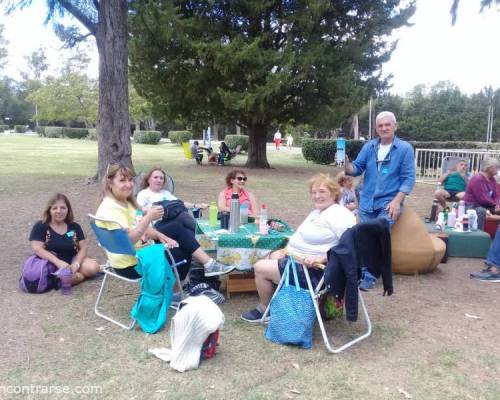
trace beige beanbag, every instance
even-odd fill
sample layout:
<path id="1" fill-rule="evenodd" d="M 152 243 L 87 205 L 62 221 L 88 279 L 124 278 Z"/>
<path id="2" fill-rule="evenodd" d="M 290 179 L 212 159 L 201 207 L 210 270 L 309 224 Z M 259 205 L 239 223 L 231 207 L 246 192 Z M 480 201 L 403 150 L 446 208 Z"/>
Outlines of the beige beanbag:
<path id="1" fill-rule="evenodd" d="M 432 272 L 440 262 L 446 250 L 446 245 L 442 240 L 429 234 L 419 216 L 410 207 L 405 207 L 403 213 L 392 228 L 391 233 L 392 259 L 392 269 L 394 273 L 409 275 L 417 273 L 423 273 Z"/>

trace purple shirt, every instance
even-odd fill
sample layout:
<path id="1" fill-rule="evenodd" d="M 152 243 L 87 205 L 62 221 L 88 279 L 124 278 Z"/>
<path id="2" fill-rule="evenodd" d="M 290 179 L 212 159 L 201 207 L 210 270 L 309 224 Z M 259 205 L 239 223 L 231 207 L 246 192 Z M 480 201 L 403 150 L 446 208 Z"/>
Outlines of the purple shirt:
<path id="1" fill-rule="evenodd" d="M 479 173 L 471 178 L 468 182 L 464 199 L 465 203 L 473 203 L 478 204 L 487 208 L 491 207 L 495 207 L 497 198 L 496 183 L 495 178 L 487 179 L 483 174 Z"/>

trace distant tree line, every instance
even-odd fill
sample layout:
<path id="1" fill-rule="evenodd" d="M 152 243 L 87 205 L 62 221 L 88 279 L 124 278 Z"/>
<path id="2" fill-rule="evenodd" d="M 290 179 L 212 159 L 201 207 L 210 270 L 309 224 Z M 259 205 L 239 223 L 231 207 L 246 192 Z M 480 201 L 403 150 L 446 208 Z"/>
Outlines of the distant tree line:
<path id="1" fill-rule="evenodd" d="M 493 107 L 493 141 L 500 141 L 500 89 L 495 91 L 491 88 L 486 88 L 478 93 L 467 95 L 461 92 L 458 87 L 449 82 L 440 82 L 428 88 L 424 85 L 419 85 L 404 96 L 387 94 L 373 100 L 372 118 L 380 111 L 387 110 L 394 112 L 397 118 L 399 127 L 398 135 L 406 139 L 420 141 L 448 141 L 452 140 L 485 141 L 488 121 L 488 110 L 491 103 Z M 359 113 L 359 131 L 364 136 L 368 136 L 368 106 L 364 106 Z M 344 125 L 345 129 L 349 129 L 350 123 Z"/>

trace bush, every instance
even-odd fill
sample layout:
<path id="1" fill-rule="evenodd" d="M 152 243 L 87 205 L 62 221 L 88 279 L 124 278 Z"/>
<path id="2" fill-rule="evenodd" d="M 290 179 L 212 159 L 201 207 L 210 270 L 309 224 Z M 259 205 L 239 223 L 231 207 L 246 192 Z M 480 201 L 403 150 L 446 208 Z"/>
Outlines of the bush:
<path id="1" fill-rule="evenodd" d="M 9 130 L 9 125 L 0 125 L 0 132 L 5 132 L 3 131 Z"/>
<path id="2" fill-rule="evenodd" d="M 43 137 L 46 136 L 45 132 L 46 126 L 42 126 L 40 125 L 36 127 L 36 132 L 39 136 Z"/>
<path id="3" fill-rule="evenodd" d="M 136 130 L 134 133 L 134 140 L 136 143 L 147 144 L 155 145 L 158 144 L 161 138 L 161 132 L 157 131 L 144 131 Z"/>
<path id="4" fill-rule="evenodd" d="M 25 125 L 15 125 L 14 128 L 15 133 L 25 133 L 26 131 L 27 130 Z"/>
<path id="5" fill-rule="evenodd" d="M 249 137 L 245 135 L 226 135 L 224 139 L 224 141 L 228 147 L 232 150 L 233 150 L 239 145 L 241 145 L 241 152 L 248 152 Z"/>
<path id="6" fill-rule="evenodd" d="M 88 129 L 88 134 L 86 138 L 87 140 L 91 140 L 96 141 L 97 139 L 97 130 L 95 128 L 92 128 Z"/>
<path id="7" fill-rule="evenodd" d="M 169 131 L 168 136 L 168 137 L 171 141 L 173 143 L 180 145 L 184 142 L 188 142 L 191 140 L 193 135 L 192 132 L 185 130 L 181 130 L 183 131 Z"/>
<path id="8" fill-rule="evenodd" d="M 67 127 L 63 128 L 63 136 L 72 139 L 80 139 L 85 138 L 88 134 L 88 129 L 86 128 L 65 128 Z"/>
<path id="9" fill-rule="evenodd" d="M 62 138 L 63 136 L 63 127 L 45 127 L 45 136 L 49 138 Z"/>
<path id="10" fill-rule="evenodd" d="M 334 161 L 336 150 L 336 139 L 312 139 L 304 138 L 302 142 L 302 152 L 304 157 L 307 161 L 311 161 L 318 164 L 330 164 Z M 346 154 L 351 160 L 355 159 L 362 147 L 367 142 L 356 140 L 346 140 Z"/>

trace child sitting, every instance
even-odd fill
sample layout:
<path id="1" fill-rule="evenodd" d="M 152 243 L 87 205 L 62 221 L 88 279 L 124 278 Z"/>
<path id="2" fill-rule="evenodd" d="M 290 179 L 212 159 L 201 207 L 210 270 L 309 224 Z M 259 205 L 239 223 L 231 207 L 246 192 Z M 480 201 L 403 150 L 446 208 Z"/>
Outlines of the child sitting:
<path id="1" fill-rule="evenodd" d="M 351 176 L 347 176 L 344 172 L 337 175 L 337 179 L 338 183 L 341 187 L 341 193 L 340 195 L 339 204 L 345 207 L 351 211 L 355 214 L 357 214 L 358 203 L 353 185 L 353 179 Z"/>

